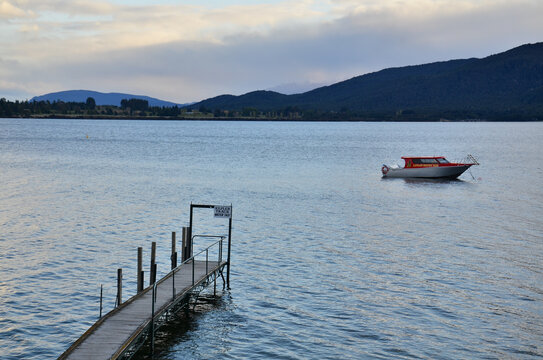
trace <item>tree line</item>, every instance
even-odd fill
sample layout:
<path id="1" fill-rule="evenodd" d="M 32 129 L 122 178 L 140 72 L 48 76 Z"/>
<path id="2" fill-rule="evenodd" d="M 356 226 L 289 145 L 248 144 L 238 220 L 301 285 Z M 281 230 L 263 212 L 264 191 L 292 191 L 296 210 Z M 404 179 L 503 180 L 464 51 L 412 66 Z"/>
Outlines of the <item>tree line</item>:
<path id="1" fill-rule="evenodd" d="M 128 119 L 132 118 L 145 119 L 172 119 L 259 120 L 356 121 L 450 121 L 468 120 L 477 121 L 483 120 L 498 121 L 543 121 L 543 111 L 532 111 L 521 109 L 512 109 L 508 111 L 470 110 L 406 109 L 394 111 L 366 111 L 354 110 L 344 107 L 337 111 L 329 111 L 314 109 L 304 109 L 297 106 L 288 106 L 272 110 L 260 110 L 255 107 L 247 107 L 237 110 L 211 109 L 201 105 L 195 108 L 174 106 L 168 107 L 149 106 L 148 101 L 139 99 L 125 99 L 121 101 L 120 106 L 108 105 L 96 105 L 94 98 L 90 97 L 84 102 L 44 101 L 9 101 L 4 98 L 0 98 L 0 118 L 71 118 Z"/>
<path id="2" fill-rule="evenodd" d="M 95 98 L 89 97 L 85 102 L 45 101 L 9 101 L 4 98 L 0 98 L 0 118 L 22 118 L 75 117 L 80 118 L 84 117 L 95 118 L 126 118 L 130 117 L 145 118 L 164 118 L 187 119 L 193 118 L 214 119 L 230 119 L 234 118 L 249 119 L 302 119 L 303 113 L 300 108 L 290 106 L 274 111 L 261 111 L 255 108 L 248 107 L 238 110 L 209 109 L 203 106 L 197 108 L 173 106 L 169 107 L 149 106 L 148 100 L 136 99 L 124 99 L 120 102 L 120 106 L 110 105 L 96 105 Z"/>
<path id="3" fill-rule="evenodd" d="M 110 105 L 96 105 L 95 98 L 89 97 L 85 102 L 45 101 L 10 101 L 3 98 L 0 99 L 0 117 L 7 118 L 42 117 L 56 117 L 60 116 L 73 117 L 125 117 L 129 116 L 144 117 L 177 117 L 182 115 L 185 110 L 177 106 L 169 107 L 149 106 L 148 101 L 139 99 L 126 99 L 122 100 L 120 106 Z"/>

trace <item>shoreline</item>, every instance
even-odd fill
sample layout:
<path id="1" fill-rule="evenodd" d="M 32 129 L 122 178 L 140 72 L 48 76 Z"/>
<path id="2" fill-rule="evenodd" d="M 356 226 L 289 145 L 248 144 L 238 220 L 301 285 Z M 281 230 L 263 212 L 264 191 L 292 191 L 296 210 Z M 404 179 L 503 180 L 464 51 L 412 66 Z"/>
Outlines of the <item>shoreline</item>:
<path id="1" fill-rule="evenodd" d="M 291 118 L 275 118 L 253 117 L 238 117 L 234 118 L 224 117 L 206 117 L 202 116 L 190 117 L 145 116 L 126 116 L 82 115 L 68 116 L 60 114 L 58 115 L 28 116 L 24 117 L 20 116 L 4 117 L 0 117 L 3 119 L 23 119 L 46 120 L 52 119 L 71 120 L 96 120 L 100 121 L 117 120 L 146 121 L 211 121 L 238 122 L 242 121 L 247 122 L 394 122 L 399 123 L 422 122 L 541 122 L 543 119 L 484 119 L 447 119 L 443 118 L 439 119 L 379 119 L 375 118 L 355 119 L 313 119 Z"/>

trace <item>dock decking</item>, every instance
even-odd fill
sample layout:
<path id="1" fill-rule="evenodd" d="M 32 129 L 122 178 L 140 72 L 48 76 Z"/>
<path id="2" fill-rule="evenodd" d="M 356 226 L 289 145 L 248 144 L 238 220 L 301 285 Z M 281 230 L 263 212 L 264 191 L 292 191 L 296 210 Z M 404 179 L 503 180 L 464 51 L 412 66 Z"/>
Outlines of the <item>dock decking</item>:
<path id="1" fill-rule="evenodd" d="M 130 347 L 135 340 L 152 327 L 153 293 L 153 286 L 150 286 L 101 318 L 70 347 L 58 359 L 117 359 Z M 227 263 L 226 261 L 215 261 L 195 260 L 184 263 L 158 282 L 156 286 L 156 300 L 154 306 L 154 319 L 158 318 L 164 312 L 184 298 L 194 289 L 210 281 L 214 281 Z"/>

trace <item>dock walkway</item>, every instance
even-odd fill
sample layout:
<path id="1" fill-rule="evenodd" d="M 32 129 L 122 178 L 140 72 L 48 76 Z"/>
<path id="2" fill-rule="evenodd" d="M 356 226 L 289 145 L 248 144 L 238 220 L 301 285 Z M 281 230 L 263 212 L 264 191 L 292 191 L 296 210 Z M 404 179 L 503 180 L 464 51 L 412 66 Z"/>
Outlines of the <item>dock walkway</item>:
<path id="1" fill-rule="evenodd" d="M 232 221 L 232 206 L 190 204 L 190 226 L 183 228 L 182 255 L 182 263 L 177 267 L 177 258 L 175 233 L 172 233 L 172 270 L 156 283 L 156 269 L 155 258 L 156 242 L 152 243 L 150 286 L 143 290 L 142 248 L 138 248 L 138 293 L 122 304 L 122 269 L 118 269 L 117 299 L 121 304 L 101 318 L 92 326 L 61 355 L 58 359 L 109 359 L 130 358 L 148 338 L 151 343 L 151 352 L 154 352 L 154 336 L 156 328 L 168 320 L 169 315 L 187 303 L 192 295 L 200 291 L 213 282 L 215 288 L 217 279 L 221 275 L 224 284 L 229 288 L 230 260 Z M 193 209 L 214 209 L 215 217 L 228 219 L 228 238 L 227 259 L 223 260 L 223 243 L 226 236 L 193 234 Z M 220 239 L 193 256 L 193 242 L 195 238 L 216 238 Z M 223 274 L 223 270 L 226 266 L 226 283 Z"/>
<path id="2" fill-rule="evenodd" d="M 194 289 L 204 286 L 218 278 L 227 262 L 221 259 L 212 261 L 197 260 L 193 258 L 176 268 L 154 286 L 150 286 L 101 318 L 70 347 L 58 359 L 116 359 L 122 356 L 136 340 L 146 332 L 154 331 L 153 322 L 170 308 L 187 297 Z M 154 291 L 156 300 L 153 306 L 152 300 Z"/>

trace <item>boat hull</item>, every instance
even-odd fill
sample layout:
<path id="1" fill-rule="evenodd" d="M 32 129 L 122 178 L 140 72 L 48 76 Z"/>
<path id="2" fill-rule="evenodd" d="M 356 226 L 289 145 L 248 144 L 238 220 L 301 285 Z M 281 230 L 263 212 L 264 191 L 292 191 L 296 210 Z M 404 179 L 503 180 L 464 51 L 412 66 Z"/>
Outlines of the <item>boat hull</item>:
<path id="1" fill-rule="evenodd" d="M 383 177 L 398 178 L 432 178 L 455 179 L 467 170 L 472 164 L 462 164 L 464 165 L 447 166 L 443 166 L 411 168 L 389 168 L 385 174 L 383 170 Z"/>

